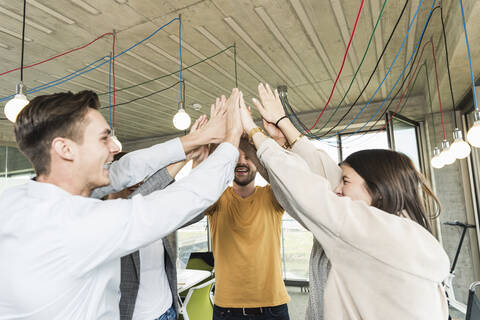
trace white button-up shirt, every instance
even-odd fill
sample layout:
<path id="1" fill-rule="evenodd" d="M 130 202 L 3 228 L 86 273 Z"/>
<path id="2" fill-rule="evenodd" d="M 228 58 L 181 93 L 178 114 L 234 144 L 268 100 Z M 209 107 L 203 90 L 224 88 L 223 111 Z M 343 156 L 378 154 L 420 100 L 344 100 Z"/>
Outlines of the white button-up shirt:
<path id="1" fill-rule="evenodd" d="M 233 173 L 238 157 L 238 150 L 231 145 L 223 142 L 211 156 L 202 163 L 187 177 L 161 190 L 144 197 L 139 195 L 128 200 L 124 199 L 105 201 L 73 195 L 52 184 L 31 181 L 26 184 L 6 190 L 0 197 L 0 319 L 57 319 L 61 320 L 92 319 L 119 319 L 119 306 L 120 258 L 156 240 L 161 239 L 198 215 L 215 202 L 233 179 Z M 107 187 L 97 194 L 119 190 L 136 183 L 168 164 L 184 159 L 185 155 L 179 138 L 162 144 L 126 155 L 110 171 L 112 186 Z"/>

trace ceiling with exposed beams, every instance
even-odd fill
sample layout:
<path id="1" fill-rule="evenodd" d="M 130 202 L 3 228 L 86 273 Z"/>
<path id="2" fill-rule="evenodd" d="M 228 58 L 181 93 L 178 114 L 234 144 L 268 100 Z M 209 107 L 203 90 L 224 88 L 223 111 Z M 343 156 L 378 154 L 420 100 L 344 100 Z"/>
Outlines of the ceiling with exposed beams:
<path id="1" fill-rule="evenodd" d="M 361 0 L 165 0 L 27 0 L 27 17 L 25 51 L 25 65 L 29 65 L 83 45 L 108 32 L 117 31 L 116 54 L 151 36 L 147 40 L 115 59 L 116 103 L 120 104 L 139 98 L 134 102 L 118 106 L 116 110 L 115 123 L 117 134 L 123 142 L 181 134 L 173 127 L 172 118 L 176 111 L 179 99 L 178 73 L 166 76 L 180 69 L 178 20 L 152 35 L 156 30 L 182 14 L 182 49 L 187 111 L 194 119 L 206 112 L 216 96 L 229 93 L 235 82 L 235 68 L 232 47 L 205 62 L 196 63 L 236 43 L 238 84 L 248 100 L 255 96 L 258 83 L 263 80 L 274 86 L 287 84 L 290 102 L 296 111 L 303 114 L 310 126 L 326 103 L 341 64 Z M 320 121 L 321 126 L 347 94 L 333 120 L 339 119 L 365 86 L 406 1 L 388 0 L 362 66 L 350 89 L 351 80 L 364 55 L 371 33 L 385 0 L 367 0 L 360 16 L 357 29 L 339 81 L 327 111 Z M 393 96 L 403 80 L 402 73 L 418 42 L 434 0 L 409 0 L 405 12 L 375 73 L 351 114 L 344 119 L 345 126 L 368 101 L 372 101 L 357 121 L 363 124 L 373 116 L 384 98 Z M 109 54 L 112 50 L 112 36 L 106 36 L 87 47 L 46 63 L 24 70 L 24 84 L 30 89 L 55 81 Z M 455 96 L 458 101 L 471 87 L 459 2 L 450 0 L 443 3 Z M 0 73 L 19 67 L 20 60 L 23 0 L 0 0 Z M 30 99 L 37 95 L 69 90 L 75 92 L 91 88 L 99 93 L 103 107 L 109 105 L 108 85 L 109 63 L 63 83 L 29 95 Z M 423 43 L 432 38 L 435 46 L 441 92 L 445 110 L 451 108 L 439 10 L 436 10 L 426 31 Z M 480 1 L 464 0 L 474 66 L 480 62 Z M 418 120 L 422 119 L 425 112 L 426 77 L 421 73 L 411 92 L 407 107 L 402 110 L 403 114 Z M 0 76 L 0 99 L 13 94 L 21 74 L 17 71 Z M 434 110 L 438 110 L 431 48 L 426 48 L 421 62 L 426 61 L 430 78 Z M 0 143 L 13 144 L 12 123 L 3 120 L 0 124 Z M 202 107 L 198 112 L 191 107 L 199 103 Z M 410 24 L 410 36 L 403 42 Z M 103 112 L 109 120 L 109 110 L 104 108 Z M 174 85 L 170 90 L 155 92 Z M 139 86 L 135 85 L 162 77 Z M 385 82 L 379 86 L 388 72 Z M 0 107 L 2 117 L 4 103 Z"/>

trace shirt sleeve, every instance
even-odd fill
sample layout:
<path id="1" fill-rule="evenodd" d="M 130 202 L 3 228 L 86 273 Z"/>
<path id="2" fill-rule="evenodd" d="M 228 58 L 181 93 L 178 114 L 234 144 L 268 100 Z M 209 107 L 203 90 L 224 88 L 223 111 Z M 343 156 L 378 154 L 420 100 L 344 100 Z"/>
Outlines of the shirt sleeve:
<path id="1" fill-rule="evenodd" d="M 108 261 L 113 261 L 169 234 L 199 215 L 215 202 L 233 179 L 234 168 L 238 159 L 238 150 L 232 145 L 228 143 L 222 143 L 213 153 L 185 178 L 147 196 L 137 195 L 130 199 L 120 199 L 103 201 L 79 196 L 65 198 L 72 203 L 63 204 L 72 211 L 66 214 L 62 228 L 63 242 L 72 272 L 83 274 Z"/>
<path id="2" fill-rule="evenodd" d="M 341 170 L 338 165 L 331 158 L 326 152 L 314 146 L 314 144 L 305 137 L 303 137 L 293 146 L 292 151 L 302 157 L 313 172 L 322 176 L 327 179 L 330 184 L 333 189 L 339 184 L 341 177 Z"/>
<path id="3" fill-rule="evenodd" d="M 168 172 L 168 170 L 164 167 L 158 171 L 149 178 L 131 194 L 130 198 L 138 194 L 140 194 L 144 196 L 149 194 L 155 191 L 163 189 L 173 182 L 174 180 Z"/>
<path id="4" fill-rule="evenodd" d="M 281 205 L 276 198 L 270 185 L 266 185 L 268 186 L 265 186 L 266 190 L 266 194 L 269 196 L 270 200 L 274 207 L 276 212 L 279 214 L 283 215 L 284 211 L 283 207 Z"/>
<path id="5" fill-rule="evenodd" d="M 91 197 L 99 199 L 110 193 L 117 192 L 142 181 L 164 167 L 171 163 L 177 162 L 185 159 L 185 155 L 182 144 L 179 138 L 175 138 L 166 142 L 152 146 L 152 147 L 131 152 L 127 154 L 119 160 L 112 163 L 109 169 L 110 185 L 92 190 Z"/>
<path id="6" fill-rule="evenodd" d="M 212 205 L 205 211 L 205 215 L 210 216 L 211 216 L 217 211 L 218 207 L 218 201 Z"/>

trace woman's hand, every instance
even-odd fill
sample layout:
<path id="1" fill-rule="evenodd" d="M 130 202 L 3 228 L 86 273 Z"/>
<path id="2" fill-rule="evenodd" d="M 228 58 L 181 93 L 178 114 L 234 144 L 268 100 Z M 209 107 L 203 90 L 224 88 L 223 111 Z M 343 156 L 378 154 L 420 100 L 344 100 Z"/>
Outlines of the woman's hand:
<path id="1" fill-rule="evenodd" d="M 277 90 L 272 91 L 269 85 L 260 83 L 258 86 L 258 89 L 260 101 L 254 98 L 252 100 L 254 104 L 259 111 L 263 118 L 267 121 L 274 124 L 281 118 L 285 116 L 285 112 L 284 110 Z"/>
<path id="2" fill-rule="evenodd" d="M 269 134 L 271 138 L 275 140 L 279 145 L 284 146 L 287 142 L 287 140 L 285 136 L 279 128 L 278 128 L 273 124 L 268 122 L 264 119 L 262 119 L 263 124 L 265 131 Z"/>

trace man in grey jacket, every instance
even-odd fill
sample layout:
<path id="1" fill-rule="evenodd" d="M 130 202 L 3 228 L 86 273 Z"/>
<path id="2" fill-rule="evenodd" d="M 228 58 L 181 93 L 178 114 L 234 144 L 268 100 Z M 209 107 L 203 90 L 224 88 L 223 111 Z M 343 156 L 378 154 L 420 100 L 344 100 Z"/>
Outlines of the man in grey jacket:
<path id="1" fill-rule="evenodd" d="M 120 289 L 121 293 L 120 308 L 120 320 L 159 319 L 163 320 L 178 319 L 177 275 L 176 268 L 176 249 L 169 238 L 172 234 L 148 246 L 121 258 L 121 278 Z M 163 189 L 174 182 L 177 174 L 189 160 L 193 160 L 196 165 L 203 161 L 208 155 L 208 149 L 205 145 L 188 154 L 186 160 L 168 166 L 158 171 L 138 187 L 125 189 L 126 193 L 119 192 L 118 196 L 131 198 L 139 194 L 143 196 L 155 191 Z M 206 117 L 201 116 L 192 127 L 192 132 L 204 126 L 207 122 Z M 203 213 L 187 223 L 182 228 L 199 221 L 204 217 Z M 158 317 L 166 312 L 164 319 Z"/>

